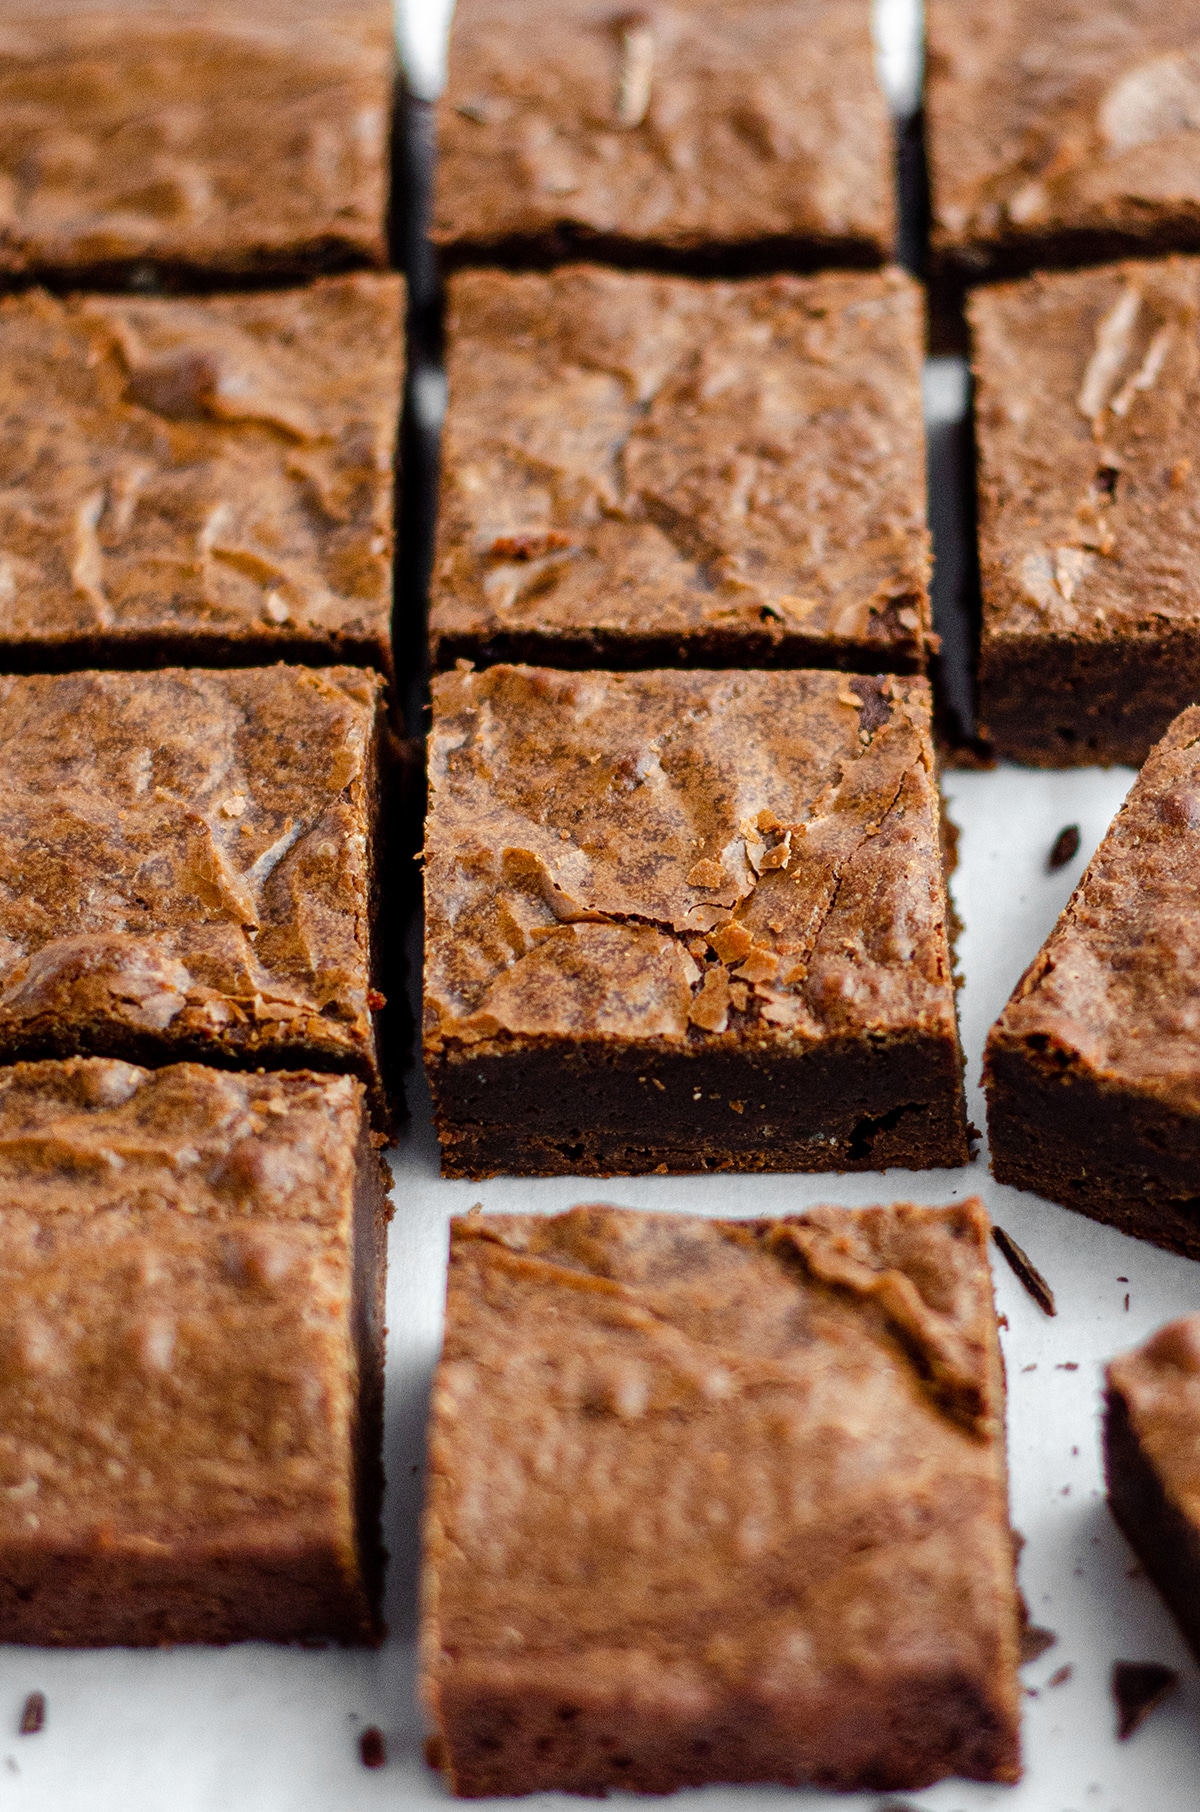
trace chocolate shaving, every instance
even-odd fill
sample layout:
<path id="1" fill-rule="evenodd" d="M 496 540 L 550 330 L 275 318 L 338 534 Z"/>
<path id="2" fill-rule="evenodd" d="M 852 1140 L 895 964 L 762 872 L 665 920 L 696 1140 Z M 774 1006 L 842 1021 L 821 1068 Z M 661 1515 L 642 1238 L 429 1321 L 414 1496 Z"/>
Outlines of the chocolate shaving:
<path id="1" fill-rule="evenodd" d="M 1047 872 L 1055 872 L 1070 862 L 1077 855 L 1080 845 L 1080 831 L 1078 825 L 1071 824 L 1065 827 L 1060 831 L 1047 857 Z"/>
<path id="2" fill-rule="evenodd" d="M 46 1704 L 44 1692 L 34 1691 L 27 1694 L 22 1711 L 19 1726 L 20 1735 L 37 1734 L 44 1728 Z"/>
<path id="3" fill-rule="evenodd" d="M 993 1239 L 1015 1275 L 1034 1301 L 1050 1317 L 1056 1316 L 1055 1297 L 1049 1285 L 1021 1247 L 1001 1227 L 994 1225 L 992 1229 Z"/>
<path id="4" fill-rule="evenodd" d="M 1118 1738 L 1123 1741 L 1128 1739 L 1177 1685 L 1179 1677 L 1175 1670 L 1159 1663 L 1135 1663 L 1117 1660 L 1112 1669 L 1111 1688 L 1118 1715 Z"/>
<path id="5" fill-rule="evenodd" d="M 378 1769 L 384 1767 L 386 1760 L 386 1745 L 383 1733 L 377 1726 L 369 1725 L 361 1732 L 359 1746 L 362 1765 L 369 1769 Z"/>
<path id="6" fill-rule="evenodd" d="M 1064 1684 L 1072 1677 L 1073 1671 L 1072 1665 L 1068 1663 L 1059 1667 L 1049 1678 L 1046 1683 L 1047 1687 L 1057 1687 Z"/>
<path id="7" fill-rule="evenodd" d="M 1022 1629 L 1020 1637 L 1020 1663 L 1024 1665 L 1037 1659 L 1056 1643 L 1057 1639 L 1056 1633 L 1045 1628 L 1030 1624 Z"/>

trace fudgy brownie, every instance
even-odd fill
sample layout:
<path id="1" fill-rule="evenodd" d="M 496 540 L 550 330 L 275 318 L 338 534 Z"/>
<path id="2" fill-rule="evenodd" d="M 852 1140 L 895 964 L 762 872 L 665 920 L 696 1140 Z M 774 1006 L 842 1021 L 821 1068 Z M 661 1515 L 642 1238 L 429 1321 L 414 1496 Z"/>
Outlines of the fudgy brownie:
<path id="1" fill-rule="evenodd" d="M 353 668 L 318 670 L 278 666 L 218 672 L 179 670 L 0 677 L 0 1060 L 94 1053 L 156 1064 L 196 1056 L 234 1067 L 304 1067 L 355 1072 L 369 1085 L 382 1111 L 374 1018 L 373 933 L 381 681 Z"/>
<path id="2" fill-rule="evenodd" d="M 851 1790 L 920 1787 L 949 1774 L 1010 1782 L 1020 1774 L 1017 1598 L 1006 1499 L 1004 1388 L 986 1250 L 988 1217 L 974 1199 L 949 1208 L 816 1209 L 787 1220 L 734 1222 L 588 1206 L 554 1217 L 473 1215 L 453 1221 L 445 1342 L 433 1393 L 424 1538 L 422 1684 L 440 1762 L 454 1791 L 469 1798 L 547 1790 L 664 1792 L 708 1782 L 773 1781 Z"/>
<path id="3" fill-rule="evenodd" d="M 386 264 L 390 121 L 395 54 L 392 8 L 385 0 L 55 0 L 4 0 L 4 60 L 0 70 L 0 270 L 94 280 L 307 274 L 357 263 Z"/>
<path id="4" fill-rule="evenodd" d="M 1108 1367 L 1104 1437 L 1108 1497 L 1113 1514 L 1168 1604 L 1195 1653 L 1200 1657 L 1200 1316 L 1192 1315 L 1165 1326 L 1142 1346 L 1113 1360 Z"/>
<path id="5" fill-rule="evenodd" d="M 77 1646 L 306 1638 L 378 1640 L 386 1179 L 369 1132 L 362 1087 L 355 1079 L 299 1073 L 235 1075 L 188 1064 L 150 1071 L 103 1058 L 0 1069 L 0 1641 Z"/>
<path id="6" fill-rule="evenodd" d="M 1150 757 L 1051 934 L 988 1036 L 984 1069 L 993 1168 L 997 1177 L 1168 1248 L 1200 1259 L 1200 944 L 1196 878 L 1200 855 L 1200 708 L 1190 708 L 1177 719 Z"/>
<path id="7" fill-rule="evenodd" d="M 446 1174 L 635 1174 L 655 1170 L 838 1170 L 961 1164 L 968 1159 L 927 683 L 808 672 L 582 674 L 502 666 L 435 679 L 426 840 L 425 1056 Z"/>
<path id="8" fill-rule="evenodd" d="M 452 24 L 447 88 L 438 109 L 439 154 L 432 234 L 451 261 L 549 262 L 582 251 L 623 262 L 710 268 L 794 268 L 799 264 L 878 264 L 890 255 L 895 237 L 892 137 L 886 104 L 876 76 L 867 0 L 689 0 L 668 6 L 630 7 L 587 0 L 459 0 Z"/>
<path id="9" fill-rule="evenodd" d="M 926 108 L 935 259 L 969 277 L 1146 252 L 1200 249 L 1200 0 L 1090 0 L 928 0 Z"/>
<path id="10" fill-rule="evenodd" d="M 923 309 L 920 289 L 899 271 L 719 282 L 574 266 L 545 273 L 461 271 L 449 283 L 449 403 L 442 448 L 441 504 L 431 614 L 434 662 L 526 660 L 575 667 L 783 665 L 922 672 L 931 631 L 921 396 Z"/>
<path id="11" fill-rule="evenodd" d="M 1045 766 L 1141 761 L 1177 712 L 1200 697 L 1200 375 L 1194 349 L 1200 312 L 1200 260 L 1172 259 L 1045 275 L 974 292 L 968 305 L 974 348 L 983 614 L 979 675 L 979 722 L 1000 755 Z"/>
<path id="12" fill-rule="evenodd" d="M 402 380 L 402 287 L 400 278 L 363 274 L 322 280 L 305 289 L 166 300 L 92 296 L 61 301 L 37 290 L 0 299 L 0 662 L 11 671 L 79 666 L 254 663 L 283 656 L 318 664 L 340 659 L 391 670 L 391 571 L 394 462 Z"/>

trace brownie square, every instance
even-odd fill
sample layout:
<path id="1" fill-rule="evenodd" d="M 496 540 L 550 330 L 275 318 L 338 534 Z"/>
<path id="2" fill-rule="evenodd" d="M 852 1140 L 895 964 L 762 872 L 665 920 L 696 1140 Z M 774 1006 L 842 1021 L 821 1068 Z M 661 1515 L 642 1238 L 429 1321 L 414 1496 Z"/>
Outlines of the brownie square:
<path id="1" fill-rule="evenodd" d="M 37 289 L 0 299 L 0 660 L 10 671 L 97 665 L 248 664 L 284 657 L 319 664 L 341 659 L 391 672 L 392 528 L 395 454 L 402 382 L 403 283 L 387 276 L 355 275 L 319 281 L 304 289 L 165 300 L 91 296 L 58 300 Z"/>
<path id="2" fill-rule="evenodd" d="M 1200 1657 L 1200 1316 L 1192 1315 L 1167 1325 L 1140 1347 L 1116 1358 L 1108 1365 L 1104 1435 L 1105 1464 L 1109 1503 L 1114 1516 L 1176 1618 L 1193 1651 Z"/>
<path id="3" fill-rule="evenodd" d="M 967 1148 L 927 683 L 808 672 L 581 674 L 503 666 L 434 680 L 426 838 L 425 1058 L 446 1174 L 639 1174 L 650 1171 L 879 1169 L 965 1163 Z"/>
<path id="4" fill-rule="evenodd" d="M 1200 379 L 1193 350 L 1200 297 L 1200 259 L 1173 259 L 1050 274 L 975 292 L 968 304 L 974 347 L 983 617 L 979 677 L 980 724 L 1000 755 L 1044 766 L 1123 762 L 1139 765 L 1176 714 L 1200 695 Z"/>
<path id="5" fill-rule="evenodd" d="M 817 1209 L 783 1220 L 719 1221 L 593 1206 L 553 1217 L 473 1215 L 453 1221 L 444 1349 L 434 1383 L 424 1535 L 421 1688 L 436 1730 L 435 1750 L 453 1791 L 469 1798 L 549 1790 L 665 1792 L 699 1783 L 764 1781 L 879 1790 L 924 1786 L 949 1774 L 1010 1782 L 1020 1775 L 1017 1594 L 1007 1513 L 1003 1378 L 987 1259 L 988 1217 L 976 1199 L 948 1208 Z"/>
<path id="6" fill-rule="evenodd" d="M 305 1073 L 236 1075 L 187 1064 L 150 1072 L 115 1060 L 75 1059 L 0 1069 L 0 1641 L 77 1646 L 310 1639 L 378 1641 L 386 1178 L 370 1135 L 360 1082 Z"/>
<path id="7" fill-rule="evenodd" d="M 1200 859 L 1200 707 L 1184 711 L 1155 748 L 1049 937 L 988 1035 L 984 1069 L 993 1170 L 998 1179 L 1029 1190 L 1164 1247 L 1200 1259 L 1200 1043 L 1200 907 L 1195 886 Z"/>
<path id="8" fill-rule="evenodd" d="M 108 282 L 302 276 L 362 263 L 386 265 L 390 122 L 395 55 L 392 7 L 385 0 L 53 0 L 4 0 L 4 53 L 0 76 L 0 270 Z"/>
<path id="9" fill-rule="evenodd" d="M 789 665 L 923 672 L 931 637 L 921 390 L 923 307 L 920 289 L 899 271 L 717 282 L 575 266 L 544 273 L 461 271 L 449 282 L 449 402 L 442 447 L 441 501 L 431 613 L 434 662 L 523 660 L 575 667 Z"/>
<path id="10" fill-rule="evenodd" d="M 118 1056 L 155 1065 L 193 1055 L 233 1067 L 309 1067 L 358 1073 L 383 1111 L 376 1045 L 373 935 L 381 681 L 351 667 L 320 670 L 278 667 L 218 672 L 179 670 L 0 677 L 0 1061 L 79 1054 Z"/>
<path id="11" fill-rule="evenodd" d="M 438 108 L 439 157 L 432 232 L 450 261 L 552 262 L 582 251 L 619 262 L 688 268 L 736 269 L 880 263 L 890 255 L 895 239 L 892 136 L 885 99 L 876 77 L 868 0 L 685 0 L 668 8 L 597 7 L 593 0 L 459 0 L 452 20 L 447 87 Z"/>
<path id="12" fill-rule="evenodd" d="M 1200 0 L 1092 0 L 928 0 L 926 110 L 932 197 L 932 245 L 938 263 L 969 277 L 1139 253 L 1200 249 Z"/>

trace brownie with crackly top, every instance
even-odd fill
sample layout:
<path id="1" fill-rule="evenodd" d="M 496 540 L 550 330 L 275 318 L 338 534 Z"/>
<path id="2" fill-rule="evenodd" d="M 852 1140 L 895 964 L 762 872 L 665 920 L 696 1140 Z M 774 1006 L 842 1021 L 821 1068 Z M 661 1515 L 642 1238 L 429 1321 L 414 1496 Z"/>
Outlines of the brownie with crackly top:
<path id="1" fill-rule="evenodd" d="M 580 254 L 641 266 L 741 270 L 881 264 L 896 241 L 892 140 L 887 105 L 876 75 L 868 0 L 689 0 L 631 8 L 613 0 L 459 0 L 452 23 L 447 84 L 437 111 L 439 154 L 432 233 L 449 262 L 549 263 Z"/>
<path id="2" fill-rule="evenodd" d="M 387 0 L 103 0 L 6 0 L 0 13 L 4 49 L 0 80 L 0 271 L 143 288 L 154 280 L 186 285 L 314 274 L 360 264 L 386 265 L 390 135 L 395 49 L 392 8 Z"/>
<path id="3" fill-rule="evenodd" d="M 446 1174 L 634 1174 L 651 1171 L 871 1169 L 961 1164 L 968 1157 L 927 682 L 801 671 L 582 673 L 500 666 L 439 676 L 434 683 L 426 839 L 425 1058 Z"/>
<path id="4" fill-rule="evenodd" d="M 377 1046 L 375 903 L 382 724 L 379 676 L 353 668 L 312 669 L 282 666 L 221 671 L 178 669 L 0 677 L 0 1061 L 94 1053 L 153 1064 L 194 1056 L 232 1067 L 303 1067 L 356 1073 L 367 1084 L 378 1113 L 385 1113 Z"/>
<path id="5" fill-rule="evenodd" d="M 19 671 L 105 666 L 246 665 L 284 658 L 320 665 L 343 660 L 391 673 L 392 519 L 402 368 L 403 291 L 400 278 L 361 274 L 321 280 L 306 288 L 190 298 L 52 297 L 38 289 L 0 299 L 0 666 Z"/>
<path id="6" fill-rule="evenodd" d="M 114 1059 L 81 1058 L 0 1068 L 0 1641 L 77 1646 L 306 1639 L 379 1640 L 383 1304 L 388 1186 L 357 1079 L 300 1072 L 238 1075 L 188 1063 L 150 1071 Z"/>
<path id="7" fill-rule="evenodd" d="M 447 410 L 430 623 L 434 665 L 511 660 L 575 667 L 787 665 L 923 672 L 931 637 L 921 396 L 923 313 L 920 289 L 899 271 L 711 282 L 578 265 L 543 273 L 461 270 L 449 283 Z"/>
<path id="8" fill-rule="evenodd" d="M 988 1035 L 984 1070 L 992 1164 L 997 1178 L 1185 1255 L 1200 1259 L 1200 930 L 1195 879 L 1200 858 L 1200 706 L 1182 713 L 1153 752 L 1052 931 Z"/>
<path id="9" fill-rule="evenodd" d="M 961 281 L 1055 265 L 1075 265 L 1119 256 L 1200 249 L 1200 0 L 1090 0 L 930 0 L 925 104 L 932 196 L 932 247 L 937 267 Z"/>
<path id="10" fill-rule="evenodd" d="M 1177 713 L 1200 696 L 1200 379 L 1194 351 L 1200 314 L 1200 259 L 1178 259 L 1055 273 L 976 291 L 970 299 L 979 462 L 979 522 L 983 607 L 979 678 L 980 726 L 1002 756 L 1046 767 L 1142 761 Z"/>
<path id="11" fill-rule="evenodd" d="M 988 1217 L 975 1198 L 951 1207 L 817 1208 L 789 1219 L 736 1222 L 593 1206 L 550 1217 L 474 1215 L 453 1221 L 445 1341 L 433 1389 L 424 1534 L 421 1681 L 436 1733 L 433 1752 L 455 1793 L 476 1798 L 556 1789 L 593 1794 L 616 1788 L 660 1793 L 711 1782 L 774 1782 L 879 1790 L 921 1787 L 949 1774 L 1010 1782 L 1019 1776 L 1018 1602 L 1007 1512 L 1003 1377 L 987 1257 Z"/>

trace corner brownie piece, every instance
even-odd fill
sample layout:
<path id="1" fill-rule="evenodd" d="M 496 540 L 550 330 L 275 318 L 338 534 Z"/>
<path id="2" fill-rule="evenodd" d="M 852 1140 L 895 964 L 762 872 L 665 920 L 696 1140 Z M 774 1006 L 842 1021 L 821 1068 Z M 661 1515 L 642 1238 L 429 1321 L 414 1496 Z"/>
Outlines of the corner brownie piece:
<path id="1" fill-rule="evenodd" d="M 523 660 L 573 667 L 784 665 L 923 672 L 931 634 L 921 394 L 923 309 L 920 289 L 899 271 L 713 282 L 574 266 L 543 274 L 461 271 L 449 283 L 448 408 L 442 444 L 441 502 L 430 621 L 433 662 Z"/>
<path id="2" fill-rule="evenodd" d="M 1019 1776 L 1018 1604 L 1007 1515 L 1003 1377 L 987 1259 L 988 1217 L 976 1199 L 948 1208 L 817 1209 L 784 1220 L 735 1222 L 587 1206 L 556 1217 L 474 1215 L 453 1221 L 445 1343 L 433 1390 L 423 1567 L 422 1687 L 451 1789 L 469 1798 L 548 1790 L 665 1792 L 699 1783 L 765 1781 L 877 1790 L 924 1786 L 949 1774 L 1010 1782 Z"/>
<path id="3" fill-rule="evenodd" d="M 386 265 L 390 122 L 395 55 L 392 7 L 382 0 L 4 0 L 0 93 L 0 270 L 104 281 L 305 275 L 362 262 Z"/>
<path id="4" fill-rule="evenodd" d="M 109 1059 L 77 1059 L 0 1069 L 0 1641 L 78 1646 L 305 1639 L 378 1640 L 386 1179 L 368 1128 L 361 1083 L 307 1073 L 235 1075 L 186 1064 L 151 1072 Z"/>
<path id="5" fill-rule="evenodd" d="M 373 930 L 381 681 L 353 668 L 277 668 L 0 677 L 0 1060 L 80 1054 L 111 1055 L 157 1064 L 192 1055 L 230 1066 L 309 1067 L 358 1073 L 383 1111 L 374 1021 Z"/>
<path id="6" fill-rule="evenodd" d="M 1194 354 L 1200 298 L 1200 259 L 1176 259 L 1046 275 L 975 292 L 968 305 L 974 345 L 983 615 L 979 677 L 980 725 L 1001 755 L 1043 766 L 1142 761 L 1175 714 L 1200 696 L 1200 376 Z"/>
<path id="7" fill-rule="evenodd" d="M 166 300 L 94 296 L 61 301 L 37 290 L 0 299 L 0 664 L 20 670 L 96 665 L 246 664 L 283 657 L 320 664 L 341 658 L 391 672 L 391 572 L 394 466 L 402 382 L 402 283 L 398 277 L 360 275 L 322 280 L 305 289 Z"/>
<path id="8" fill-rule="evenodd" d="M 1197 249 L 1200 239 L 1200 0 L 1090 0 L 928 0 L 926 108 L 935 258 L 969 277 L 1052 264 L 1069 264 L 1128 253 Z"/>
<path id="9" fill-rule="evenodd" d="M 1108 1366 L 1104 1436 L 1106 1478 L 1110 1508 L 1146 1570 L 1162 1594 L 1196 1655 L 1200 1658 L 1200 1316 L 1193 1315 L 1168 1324 L 1143 1345 L 1114 1359 Z"/>
<path id="10" fill-rule="evenodd" d="M 637 9 L 585 0 L 459 0 L 452 23 L 447 87 L 438 108 L 439 157 L 432 232 L 450 261 L 548 262 L 582 249 L 619 262 L 731 269 L 883 262 L 895 243 L 892 137 L 885 99 L 877 81 L 867 0 L 683 0 L 669 7 Z"/>
<path id="11" fill-rule="evenodd" d="M 425 1053 L 445 1174 L 636 1174 L 654 1170 L 834 1170 L 961 1164 L 968 1159 L 927 683 L 804 672 L 577 674 L 502 666 L 435 679 L 426 846 Z"/>
<path id="12" fill-rule="evenodd" d="M 1183 712 L 1151 755 L 1054 929 L 989 1034 L 985 1059 L 989 1135 L 995 1176 L 1160 1245 L 1200 1259 L 1200 1043 L 1200 908 L 1195 887 L 1200 855 L 1200 707 Z"/>

